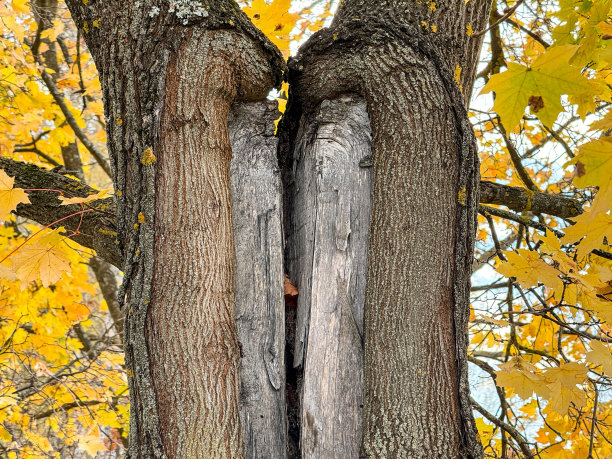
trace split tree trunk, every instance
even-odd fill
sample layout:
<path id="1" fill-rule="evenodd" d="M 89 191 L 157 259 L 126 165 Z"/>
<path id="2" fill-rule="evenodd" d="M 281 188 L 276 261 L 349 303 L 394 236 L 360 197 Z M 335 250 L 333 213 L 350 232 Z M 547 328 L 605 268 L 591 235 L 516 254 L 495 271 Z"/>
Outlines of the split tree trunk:
<path id="1" fill-rule="evenodd" d="M 280 56 L 230 0 L 203 2 L 86 2 L 67 0 L 78 26 L 82 28 L 99 70 L 104 94 L 110 153 L 118 200 L 117 223 L 125 280 L 119 301 L 127 303 L 126 350 L 132 407 L 130 457 L 242 457 L 245 453 L 238 403 L 239 350 L 233 304 L 234 256 L 229 176 L 231 151 L 227 120 L 234 101 L 262 99 L 279 80 Z M 480 31 L 488 16 L 488 1 L 417 3 L 410 1 L 344 0 L 330 29 L 313 36 L 291 68 L 292 95 L 285 127 L 284 164 L 292 165 L 297 127 L 324 135 L 326 128 L 307 125 L 348 102 L 337 98 L 354 92 L 366 101 L 372 132 L 373 195 L 365 309 L 365 368 L 364 431 L 361 454 L 371 457 L 451 457 L 480 455 L 467 392 L 467 299 L 476 205 L 477 167 L 473 139 L 460 94 L 452 75 L 456 65 L 463 68 L 461 84 L 469 94 L 480 42 L 465 35 L 467 25 Z M 351 224 L 351 205 L 343 192 L 334 197 L 334 185 L 348 183 L 367 189 L 360 177 L 368 171 L 354 171 L 356 159 L 345 143 L 333 151 L 345 151 L 353 169 L 336 174 L 320 167 L 320 215 L 336 210 L 333 226 L 322 220 L 317 240 L 335 247 L 331 265 L 337 286 L 319 285 L 303 316 L 300 338 L 307 347 L 302 357 L 309 368 L 326 355 L 326 348 L 308 348 L 314 337 L 324 337 L 343 351 L 359 348 L 354 335 L 328 333 L 327 326 L 348 330 L 351 317 L 359 334 L 359 308 L 344 297 L 352 289 L 342 284 L 361 278 L 358 269 L 349 264 L 345 253 L 363 246 L 368 235 Z M 302 441 L 308 454 L 338 454 L 337 444 L 354 456 L 358 420 L 358 392 L 352 391 L 330 411 L 351 418 L 352 431 L 344 439 L 327 421 L 324 432 L 315 420 L 322 412 L 320 399 L 351 385 L 342 367 L 335 367 L 339 378 L 334 385 L 324 371 L 310 373 L 304 400 Z M 281 327 L 273 326 L 272 343 L 262 351 L 269 384 L 276 392 L 283 379 L 275 374 L 280 350 L 275 342 Z M 326 255 L 313 249 L 313 284 L 319 281 Z M 345 132 L 365 132 L 362 121 L 344 127 Z M 320 144 L 313 149 L 314 158 L 326 159 Z M 278 278 L 275 267 L 265 278 Z"/>
<path id="2" fill-rule="evenodd" d="M 233 1 L 164 3 L 155 1 L 125 2 L 87 2 L 67 1 L 78 27 L 82 29 L 99 71 L 104 97 L 109 149 L 117 198 L 117 226 L 125 280 L 118 299 L 126 305 L 125 346 L 131 402 L 129 458 L 162 457 L 180 458 L 243 457 L 245 452 L 239 409 L 240 352 L 234 306 L 234 248 L 230 192 L 230 162 L 232 153 L 227 122 L 233 102 L 264 99 L 272 87 L 278 85 L 283 64 L 280 54 L 250 22 Z"/>
<path id="3" fill-rule="evenodd" d="M 343 288 L 333 287 L 334 277 L 329 275 L 325 287 L 312 288 L 307 280 L 311 271 L 316 284 L 318 260 L 334 259 L 339 250 L 318 245 L 320 228 L 328 239 L 337 229 L 316 225 L 322 204 L 316 187 L 300 177 L 319 171 L 319 183 L 324 183 L 325 167 L 304 164 L 302 139 L 324 104 L 334 105 L 341 94 L 353 92 L 364 97 L 372 124 L 373 187 L 365 316 L 365 380 L 362 455 L 369 457 L 478 457 L 482 455 L 473 419 L 467 379 L 467 322 L 469 315 L 469 278 L 476 218 L 478 164 L 473 137 L 461 95 L 452 75 L 456 65 L 462 68 L 461 86 L 470 90 L 481 40 L 470 40 L 465 33 L 468 24 L 477 31 L 486 25 L 489 2 L 437 2 L 433 5 L 399 1 L 344 0 L 330 28 L 318 33 L 307 42 L 290 65 L 291 96 L 284 126 L 284 152 L 282 156 L 289 181 L 299 192 L 289 192 L 288 205 L 299 218 L 290 219 L 288 242 L 303 235 L 299 255 L 311 253 L 296 273 L 306 286 L 306 298 L 300 297 L 300 317 L 311 318 L 298 323 L 295 365 L 302 365 L 301 346 L 305 346 L 304 384 L 302 402 L 302 444 L 317 448 L 312 457 L 334 457 L 328 450 L 351 457 L 350 446 L 338 453 L 330 430 L 312 414 L 326 413 L 324 398 L 310 397 L 311 388 L 326 387 L 328 367 L 316 373 L 307 367 L 309 353 L 318 354 L 318 342 L 309 337 L 328 334 L 327 348 L 337 346 L 341 339 L 334 339 L 334 322 L 320 323 L 314 329 L 321 303 L 325 312 L 334 310 Z M 301 193 L 312 197 L 295 203 L 291 201 Z M 351 225 L 351 237 L 364 237 Z M 332 291 L 321 301 L 317 292 Z M 300 218 L 311 227 L 292 223 Z M 327 270 L 335 270 L 334 263 L 327 263 Z M 290 246 L 289 267 L 294 256 Z M 336 360 L 346 361 L 346 354 Z"/>

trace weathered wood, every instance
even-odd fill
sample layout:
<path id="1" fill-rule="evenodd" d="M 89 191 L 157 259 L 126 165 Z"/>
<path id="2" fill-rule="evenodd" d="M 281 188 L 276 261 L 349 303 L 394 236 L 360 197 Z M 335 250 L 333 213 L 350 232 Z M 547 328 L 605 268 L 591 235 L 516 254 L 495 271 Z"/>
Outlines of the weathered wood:
<path id="1" fill-rule="evenodd" d="M 282 216 L 282 191 L 277 159 L 277 139 L 274 135 L 274 119 L 280 116 L 276 102 L 262 101 L 238 104 L 233 107 L 228 123 L 233 153 L 230 172 L 233 223 L 236 255 L 235 272 L 235 306 L 238 334 L 242 349 L 241 372 L 240 413 L 247 458 L 282 458 L 286 456 L 287 421 L 285 407 L 285 368 L 284 361 L 285 339 L 283 284 L 284 280 Z"/>
<path id="2" fill-rule="evenodd" d="M 291 279 L 295 279 L 299 292 L 294 366 L 303 365 L 304 374 L 300 409 L 302 458 L 358 458 L 361 437 L 361 417 L 363 392 L 363 315 L 370 202 L 371 174 L 369 167 L 360 167 L 360 161 L 370 154 L 370 130 L 365 101 L 355 96 L 343 96 L 333 101 L 324 101 L 314 113 L 302 119 L 293 157 L 292 178 L 287 191 L 289 215 L 287 221 L 288 267 Z"/>

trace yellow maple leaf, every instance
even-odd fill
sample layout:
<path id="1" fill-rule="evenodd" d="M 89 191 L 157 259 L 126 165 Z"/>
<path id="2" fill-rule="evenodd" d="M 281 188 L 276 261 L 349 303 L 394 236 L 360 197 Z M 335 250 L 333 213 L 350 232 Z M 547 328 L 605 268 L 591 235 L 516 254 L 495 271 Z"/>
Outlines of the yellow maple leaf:
<path id="1" fill-rule="evenodd" d="M 476 424 L 480 437 L 481 443 L 484 445 L 489 444 L 493 436 L 495 430 L 494 426 L 485 422 L 483 418 L 475 418 Z"/>
<path id="2" fill-rule="evenodd" d="M 481 315 L 477 317 L 482 321 L 496 325 L 503 326 L 509 326 L 510 324 L 508 321 L 500 319 L 496 319 L 492 317 Z"/>
<path id="3" fill-rule="evenodd" d="M 529 66 L 513 63 L 509 63 L 506 71 L 492 76 L 481 92 L 481 94 L 495 91 L 496 97 L 493 109 L 498 113 L 506 130 L 511 131 L 516 127 L 524 113 L 525 107 L 529 104 L 532 111 L 547 125 L 552 126 L 558 115 L 563 109 L 559 99 L 565 94 L 576 97 L 586 101 L 601 93 L 602 89 L 599 85 L 590 81 L 581 74 L 580 69 L 569 64 L 569 60 L 576 50 L 575 45 L 563 45 L 549 48 L 542 54 Z"/>
<path id="4" fill-rule="evenodd" d="M 10 177 L 4 170 L 0 169 L 0 221 L 4 221 L 10 214 L 10 212 L 15 210 L 18 204 L 23 203 L 30 203 L 28 196 L 23 189 L 18 188 L 14 188 L 14 177 Z"/>
<path id="5" fill-rule="evenodd" d="M 531 417 L 535 416 L 538 407 L 537 400 L 534 399 L 520 408 L 520 411 L 524 413 L 528 416 Z"/>
<path id="6" fill-rule="evenodd" d="M 587 361 L 597 366 L 601 365 L 603 371 L 606 375 L 611 376 L 612 374 L 612 354 L 609 349 L 605 344 L 601 342 L 596 340 L 592 340 L 590 344 L 591 351 L 586 354 Z"/>
<path id="7" fill-rule="evenodd" d="M 80 436 L 78 445 L 80 449 L 84 451 L 93 457 L 96 457 L 98 453 L 106 450 L 104 443 L 100 440 L 99 435 L 99 429 L 97 426 L 85 435 Z"/>
<path id="8" fill-rule="evenodd" d="M 598 213 L 593 216 L 591 212 L 587 212 L 574 219 L 576 224 L 567 228 L 563 239 L 564 243 L 571 243 L 580 240 L 580 243 L 577 248 L 577 254 L 579 259 L 581 259 L 593 250 L 599 248 L 602 244 L 605 237 L 612 243 L 612 216 L 602 212 Z"/>
<path id="9" fill-rule="evenodd" d="M 544 378 L 550 390 L 550 408 L 560 414 L 566 414 L 572 402 L 579 409 L 586 404 L 586 396 L 584 390 L 578 387 L 578 385 L 585 383 L 587 379 L 588 368 L 583 364 L 576 362 L 562 362 L 560 366 L 546 369 L 543 373 Z"/>
<path id="10" fill-rule="evenodd" d="M 563 284 L 559 276 L 560 272 L 540 259 L 537 252 L 524 249 L 518 249 L 515 251 L 504 252 L 508 261 L 501 261 L 496 264 L 495 268 L 497 272 L 507 277 L 515 277 L 517 281 L 525 288 L 534 287 L 541 283 L 556 290 L 562 290 Z"/>
<path id="11" fill-rule="evenodd" d="M 599 296 L 597 290 L 588 287 L 580 283 L 574 283 L 566 285 L 565 296 L 565 301 L 571 304 L 579 304 L 584 310 L 594 312 L 599 318 L 608 323 L 612 323 L 612 301 L 611 301 Z"/>
<path id="12" fill-rule="evenodd" d="M 608 110 L 602 118 L 595 121 L 590 124 L 590 129 L 595 131 L 597 130 L 601 130 L 605 131 L 612 128 L 612 110 Z"/>
<path id="13" fill-rule="evenodd" d="M 65 239 L 60 233 L 64 228 L 58 228 L 43 235 L 35 238 L 33 242 L 29 242 L 18 250 L 12 255 L 13 269 L 20 280 L 23 289 L 32 281 L 40 279 L 44 288 L 62 278 L 62 272 L 70 270 L 70 264 L 69 259 L 59 245 Z"/>
<path id="14" fill-rule="evenodd" d="M 537 232 L 534 238 L 537 242 L 541 242 L 539 249 L 540 253 L 544 253 L 550 256 L 554 261 L 558 263 L 558 267 L 564 274 L 569 275 L 578 271 L 579 269 L 577 263 L 563 251 L 561 249 L 561 242 L 557 236 L 551 231 L 547 230 L 544 236 Z"/>
<path id="15" fill-rule="evenodd" d="M 555 411 L 561 414 L 566 414 L 571 404 L 574 404 L 578 408 L 583 407 L 586 403 L 586 394 L 583 390 L 575 386 L 565 386 L 562 381 L 555 381 L 549 385 L 551 393 L 550 402 L 550 408 Z"/>
<path id="16" fill-rule="evenodd" d="M 58 198 L 62 201 L 61 205 L 67 205 L 74 204 L 85 203 L 104 198 L 108 195 L 111 190 L 109 187 L 108 189 L 104 189 L 98 192 L 99 193 L 92 194 L 86 197 L 75 197 L 69 198 L 62 196 Z"/>
<path id="17" fill-rule="evenodd" d="M 4 265 L 0 264 L 0 279 L 6 279 L 4 280 L 14 281 L 16 277 L 12 269 Z"/>
<path id="18" fill-rule="evenodd" d="M 10 433 L 0 424 L 0 441 L 6 442 L 10 442 L 12 441 L 12 437 Z"/>
<path id="19" fill-rule="evenodd" d="M 291 40 L 290 34 L 297 22 L 302 17 L 298 14 L 289 12 L 291 5 L 291 0 L 274 0 L 270 3 L 267 3 L 263 0 L 254 0 L 251 5 L 243 8 L 243 10 L 251 19 L 254 25 L 260 29 L 280 50 L 286 59 L 289 55 L 289 44 Z"/>
<path id="20" fill-rule="evenodd" d="M 538 371 L 537 367 L 519 357 L 517 357 L 499 366 L 500 370 L 496 372 L 496 385 L 508 388 L 512 388 L 517 395 L 523 399 L 527 399 L 535 392 L 542 396 L 548 396 L 548 390 L 544 379 Z"/>
<path id="21" fill-rule="evenodd" d="M 607 136 L 603 136 L 597 140 L 585 144 L 579 147 L 578 151 L 578 155 L 565 165 L 576 165 L 576 174 L 573 180 L 573 184 L 578 187 L 583 188 L 590 186 L 598 186 L 599 188 L 597 199 L 601 204 L 597 210 L 600 211 L 608 211 L 612 197 L 612 159 L 612 138 Z M 598 208 L 595 204 L 592 208 Z"/>

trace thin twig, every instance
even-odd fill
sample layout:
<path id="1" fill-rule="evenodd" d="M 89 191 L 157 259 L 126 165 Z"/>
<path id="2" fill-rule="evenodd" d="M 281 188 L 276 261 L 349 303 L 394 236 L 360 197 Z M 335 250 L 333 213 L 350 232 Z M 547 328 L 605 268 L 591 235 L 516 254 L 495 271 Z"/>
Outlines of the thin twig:
<path id="1" fill-rule="evenodd" d="M 510 17 L 523 2 L 523 0 L 518 0 L 516 4 L 511 8 L 494 23 L 487 28 L 481 31 L 473 33 L 470 37 L 478 37 L 486 33 L 493 28 L 497 26 L 504 21 Z"/>
<path id="2" fill-rule="evenodd" d="M 549 46 L 551 45 L 536 33 L 530 30 L 516 22 L 512 18 L 508 17 L 504 21 L 519 29 L 528 35 L 543 46 L 545 48 L 551 47 Z"/>
<path id="3" fill-rule="evenodd" d="M 112 177 L 111 169 L 103 155 L 95 146 L 86 135 L 79 126 L 78 123 L 70 111 L 63 97 L 52 78 L 46 71 L 38 53 L 33 53 L 35 61 L 40 67 L 41 76 L 50 93 L 62 112 L 68 124 L 72 129 L 76 136 L 83 144 L 92 155 L 97 162 L 109 177 Z M 26 40 L 27 45 L 34 46 L 30 45 Z"/>
<path id="4" fill-rule="evenodd" d="M 523 436 L 511 425 L 501 421 L 490 413 L 479 404 L 472 398 L 470 398 L 472 404 L 475 409 L 483 415 L 486 419 L 505 431 L 516 441 L 519 447 L 526 458 L 532 458 L 534 457 L 527 442 Z"/>
<path id="5" fill-rule="evenodd" d="M 596 414 L 598 402 L 598 396 L 599 392 L 596 383 L 593 383 L 594 390 L 595 394 L 593 410 L 590 436 L 589 447 L 589 453 L 586 459 L 594 459 L 593 452 L 594 440 L 594 436 L 595 429 L 597 422 L 597 414 Z"/>

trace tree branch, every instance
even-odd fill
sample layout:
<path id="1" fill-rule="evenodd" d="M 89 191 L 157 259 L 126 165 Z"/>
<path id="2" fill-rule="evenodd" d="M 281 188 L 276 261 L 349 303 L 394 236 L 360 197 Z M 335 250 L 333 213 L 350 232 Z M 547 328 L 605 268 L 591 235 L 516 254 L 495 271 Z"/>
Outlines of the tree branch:
<path id="1" fill-rule="evenodd" d="M 542 213 L 562 218 L 572 218 L 582 214 L 583 211 L 581 203 L 575 199 L 567 198 L 557 195 L 528 190 L 523 188 L 502 185 L 484 180 L 480 182 L 480 203 L 484 204 L 503 205 L 514 211 L 518 212 L 529 211 L 533 213 Z"/>
<path id="2" fill-rule="evenodd" d="M 59 411 L 63 411 L 64 412 L 75 408 L 79 408 L 97 405 L 103 402 L 92 400 L 92 401 L 72 402 L 63 404 L 63 405 L 41 412 L 33 416 L 33 420 L 34 419 L 38 420 L 46 418 Z"/>
<path id="3" fill-rule="evenodd" d="M 521 25 L 509 17 L 504 20 L 508 23 L 522 31 L 539 43 L 545 48 L 551 47 L 549 46 L 551 45 L 547 42 L 540 36 L 535 32 Z"/>
<path id="4" fill-rule="evenodd" d="M 44 225 L 51 225 L 52 229 L 60 226 L 73 231 L 78 230 L 78 234 L 70 238 L 76 242 L 86 247 L 94 249 L 101 258 L 121 269 L 119 250 L 115 242 L 116 238 L 116 222 L 114 198 L 100 199 L 84 205 L 88 208 L 96 210 L 71 217 L 56 224 L 51 224 L 58 220 L 81 210 L 81 205 L 61 205 L 57 191 L 62 191 L 65 197 L 85 197 L 98 191 L 78 181 L 34 165 L 16 161 L 6 158 L 0 158 L 0 167 L 10 176 L 15 177 L 15 186 L 29 190 L 37 190 L 28 192 L 31 204 L 21 204 L 17 207 L 16 214 L 30 219 Z M 39 190 L 58 190 L 56 191 L 37 191 Z"/>
<path id="5" fill-rule="evenodd" d="M 36 42 L 30 45 L 26 39 L 26 44 L 31 46 L 33 56 L 36 62 L 40 67 L 40 73 L 45 85 L 49 91 L 55 102 L 59 107 L 67 122 L 77 137 L 83 144 L 108 176 L 112 177 L 111 169 L 103 154 L 99 151 L 79 126 L 77 121 L 69 109 L 63 96 L 54 81 L 52 76 L 47 72 L 38 52 Z"/>
<path id="6" fill-rule="evenodd" d="M 493 208 L 488 206 L 480 205 L 479 208 L 479 212 L 483 215 L 489 214 L 495 216 L 516 222 L 539 230 L 544 232 L 549 231 L 553 232 L 558 238 L 562 238 L 565 234 L 561 231 L 549 227 L 539 222 L 531 220 L 529 218 L 499 209 Z M 604 251 L 599 249 L 595 249 L 590 252 L 605 259 L 612 260 L 612 253 Z"/>

